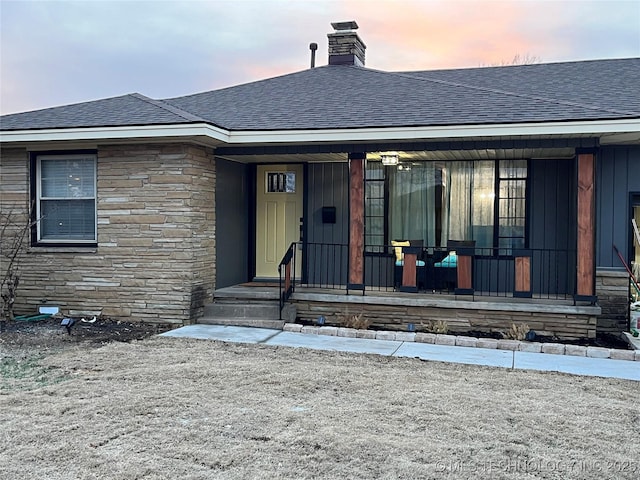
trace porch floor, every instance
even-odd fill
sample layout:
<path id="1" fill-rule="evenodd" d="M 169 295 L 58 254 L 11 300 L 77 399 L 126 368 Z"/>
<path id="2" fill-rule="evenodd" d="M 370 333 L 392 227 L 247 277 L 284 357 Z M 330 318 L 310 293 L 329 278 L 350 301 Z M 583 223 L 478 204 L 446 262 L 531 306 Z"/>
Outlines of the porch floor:
<path id="1" fill-rule="evenodd" d="M 524 312 L 531 313 L 548 313 L 574 315 L 599 315 L 601 311 L 600 307 L 586 304 L 575 306 L 573 300 L 549 298 L 517 298 L 505 296 L 462 295 L 443 292 L 426 292 L 408 293 L 396 291 L 386 291 L 368 290 L 364 292 L 351 290 L 347 293 L 346 288 L 320 288 L 297 285 L 290 301 L 304 301 L 399 306 L 425 307 L 459 309 Z M 240 298 L 278 301 L 279 296 L 278 287 L 272 283 L 252 282 L 222 288 L 215 290 L 215 298 Z"/>

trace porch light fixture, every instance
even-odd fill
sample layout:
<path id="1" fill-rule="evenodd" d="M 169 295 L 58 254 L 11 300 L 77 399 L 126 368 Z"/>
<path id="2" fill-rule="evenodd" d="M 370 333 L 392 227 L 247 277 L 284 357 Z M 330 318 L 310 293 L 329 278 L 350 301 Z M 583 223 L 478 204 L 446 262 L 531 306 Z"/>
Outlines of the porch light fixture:
<path id="1" fill-rule="evenodd" d="M 382 164 L 386 166 L 393 166 L 398 165 L 399 161 L 399 157 L 397 152 L 387 152 L 381 154 L 380 157 Z"/>

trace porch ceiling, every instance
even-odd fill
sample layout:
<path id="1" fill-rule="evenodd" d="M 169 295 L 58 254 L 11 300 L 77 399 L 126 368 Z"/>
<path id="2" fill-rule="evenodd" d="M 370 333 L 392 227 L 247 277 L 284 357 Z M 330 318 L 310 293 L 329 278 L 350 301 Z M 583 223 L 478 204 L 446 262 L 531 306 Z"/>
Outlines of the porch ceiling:
<path id="1" fill-rule="evenodd" d="M 410 162 L 431 161 L 516 159 L 543 158 L 572 158 L 575 154 L 575 147 L 557 147 L 555 148 L 526 148 L 504 149 L 487 148 L 483 149 L 445 150 L 398 151 L 400 161 Z M 347 162 L 347 152 L 331 153 L 300 153 L 256 154 L 234 154 L 217 155 L 218 157 L 241 163 L 308 163 Z M 376 152 L 371 151 L 367 157 L 376 161 L 379 157 Z"/>

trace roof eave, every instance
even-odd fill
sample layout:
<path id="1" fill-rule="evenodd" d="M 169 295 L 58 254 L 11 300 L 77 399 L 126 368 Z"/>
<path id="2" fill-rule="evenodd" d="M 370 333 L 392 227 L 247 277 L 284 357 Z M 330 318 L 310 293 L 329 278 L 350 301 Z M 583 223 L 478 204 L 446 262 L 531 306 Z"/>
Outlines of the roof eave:
<path id="1" fill-rule="evenodd" d="M 502 138 L 564 136 L 591 136 L 598 137 L 619 134 L 630 135 L 640 142 L 640 118 L 625 119 L 527 123 L 455 125 L 394 127 L 383 127 L 339 129 L 267 131 L 230 131 L 228 144 L 241 145 L 300 144 L 357 142 L 462 139 L 485 138 Z"/>
<path id="2" fill-rule="evenodd" d="M 206 123 L 191 123 L 189 124 L 179 124 L 107 127 L 85 127 L 27 130 L 10 130 L 0 131 L 0 144 L 28 144 L 44 142 L 85 142 L 89 141 L 103 143 L 107 141 L 121 142 L 127 140 L 146 141 L 173 139 L 178 140 L 197 139 L 213 147 L 229 143 L 229 133 L 225 130 Z"/>
<path id="3" fill-rule="evenodd" d="M 117 127 L 101 127 L 0 131 L 0 143 L 9 144 L 86 141 L 103 142 L 108 141 L 183 140 L 196 139 L 213 147 L 224 145 L 264 145 L 377 142 L 382 141 L 438 140 L 451 139 L 540 137 L 557 136 L 590 136 L 602 138 L 601 143 L 615 143 L 622 139 L 626 143 L 640 143 L 640 117 L 619 119 L 529 123 L 424 126 L 355 128 L 349 129 L 312 129 L 267 131 L 263 130 L 230 131 L 204 123 Z"/>

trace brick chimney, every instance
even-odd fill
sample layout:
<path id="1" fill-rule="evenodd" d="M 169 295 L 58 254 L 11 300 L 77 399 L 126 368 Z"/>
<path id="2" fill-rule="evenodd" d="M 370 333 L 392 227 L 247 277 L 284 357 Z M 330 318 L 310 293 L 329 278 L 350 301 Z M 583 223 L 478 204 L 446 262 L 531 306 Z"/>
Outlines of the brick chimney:
<path id="1" fill-rule="evenodd" d="M 329 57 L 329 65 L 347 65 L 364 66 L 365 62 L 365 51 L 366 47 L 355 31 L 359 27 L 355 21 L 349 21 L 347 22 L 336 22 L 331 24 L 335 31 L 327 35 L 329 43 L 328 47 Z"/>

